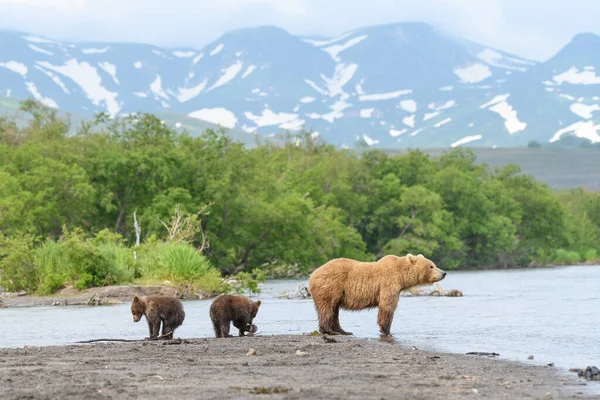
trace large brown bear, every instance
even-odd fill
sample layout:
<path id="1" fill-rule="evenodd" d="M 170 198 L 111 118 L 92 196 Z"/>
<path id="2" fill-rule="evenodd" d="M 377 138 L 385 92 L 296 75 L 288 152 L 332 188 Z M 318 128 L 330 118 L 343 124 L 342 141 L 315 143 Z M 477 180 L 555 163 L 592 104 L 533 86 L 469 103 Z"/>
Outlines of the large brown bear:
<path id="1" fill-rule="evenodd" d="M 401 291 L 412 287 L 430 284 L 441 281 L 447 273 L 436 267 L 434 263 L 420 254 L 416 256 L 408 254 L 404 257 L 389 255 L 385 256 L 376 262 L 362 262 L 345 258 L 339 258 L 331 260 L 314 271 L 309 277 L 309 289 L 313 298 L 319 321 L 319 329 L 321 333 L 336 335 L 352 335 L 342 329 L 339 322 L 339 308 L 356 311 L 370 308 L 379 307 L 378 324 L 383 335 L 391 336 L 390 329 Z"/>
<path id="2" fill-rule="evenodd" d="M 159 332 L 162 321 L 162 334 L 164 339 L 172 339 L 174 331 L 184 322 L 185 314 L 181 300 L 174 297 L 164 296 L 139 297 L 135 295 L 131 305 L 131 310 L 134 322 L 139 322 L 143 314 L 147 319 L 149 330 L 149 337 L 146 339 L 157 339 Z"/>
<path id="3" fill-rule="evenodd" d="M 255 333 L 256 327 L 252 324 L 253 320 L 256 316 L 261 304 L 260 300 L 254 301 L 244 296 L 238 295 L 224 294 L 216 297 L 212 303 L 209 310 L 210 317 L 213 324 L 214 331 L 217 338 L 225 338 L 230 337 L 229 333 L 231 321 L 238 330 L 240 337 L 245 336 L 245 331 Z"/>

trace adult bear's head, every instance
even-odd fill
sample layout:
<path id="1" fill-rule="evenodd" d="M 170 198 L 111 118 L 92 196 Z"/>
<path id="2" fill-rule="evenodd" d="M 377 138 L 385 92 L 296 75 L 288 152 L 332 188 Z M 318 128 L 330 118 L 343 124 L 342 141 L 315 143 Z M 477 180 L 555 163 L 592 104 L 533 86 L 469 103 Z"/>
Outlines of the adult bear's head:
<path id="1" fill-rule="evenodd" d="M 409 253 L 406 257 L 411 264 L 411 268 L 415 273 L 418 277 L 419 283 L 424 284 L 432 284 L 440 281 L 445 278 L 446 274 L 443 270 L 439 269 L 432 261 L 426 258 L 421 254 L 415 256 Z"/>

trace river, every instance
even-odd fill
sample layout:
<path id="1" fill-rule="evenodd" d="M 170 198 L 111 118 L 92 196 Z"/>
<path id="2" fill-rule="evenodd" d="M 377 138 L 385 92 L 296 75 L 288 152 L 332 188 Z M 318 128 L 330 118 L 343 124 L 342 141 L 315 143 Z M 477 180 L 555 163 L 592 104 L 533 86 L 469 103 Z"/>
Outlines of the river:
<path id="1" fill-rule="evenodd" d="M 574 266 L 515 270 L 450 272 L 441 285 L 446 289 L 460 289 L 465 297 L 401 297 L 391 330 L 397 343 L 424 349 L 461 353 L 472 351 L 497 352 L 502 358 L 540 364 L 555 363 L 556 367 L 565 369 L 590 365 L 600 366 L 600 347 L 597 340 L 600 323 L 600 266 Z M 8 308 L 0 310 L 0 347 L 13 347 L 69 344 L 75 341 L 97 338 L 142 338 L 148 335 L 146 320 L 133 324 L 128 302 L 122 305 L 98 307 L 73 306 L 61 307 Z M 307 280 L 270 280 L 256 298 L 263 302 L 255 322 L 261 335 L 308 333 L 318 328 L 312 300 L 285 300 L 277 298 L 282 292 L 292 290 L 299 284 L 307 284 Z M 186 316 L 184 324 L 177 330 L 176 337 L 211 337 L 213 333 L 208 311 L 211 300 L 184 301 Z M 378 338 L 379 334 L 376 323 L 377 309 L 358 312 L 341 312 L 340 319 L 343 328 L 352 331 L 356 337 Z M 527 360 L 528 355 L 534 355 L 534 360 Z"/>

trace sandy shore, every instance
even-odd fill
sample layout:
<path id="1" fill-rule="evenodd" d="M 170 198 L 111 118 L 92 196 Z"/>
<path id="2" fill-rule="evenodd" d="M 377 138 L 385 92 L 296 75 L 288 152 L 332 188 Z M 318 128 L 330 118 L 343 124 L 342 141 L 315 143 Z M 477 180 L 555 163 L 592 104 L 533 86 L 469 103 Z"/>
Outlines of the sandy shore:
<path id="1" fill-rule="evenodd" d="M 322 336 L 263 336 L 223 339 L 210 338 L 128 343 L 109 343 L 0 350 L 0 392 L 3 399 L 126 399 L 141 398 L 164 399 L 395 399 L 399 398 L 418 399 L 482 398 L 491 399 L 569 398 L 600 398 L 589 394 L 595 382 L 587 383 L 574 375 L 552 368 L 498 360 L 484 357 L 427 352 L 403 347 L 393 343 L 347 337 L 335 337 L 336 343 L 326 343 Z M 250 349 L 255 349 L 256 355 L 247 355 Z"/>

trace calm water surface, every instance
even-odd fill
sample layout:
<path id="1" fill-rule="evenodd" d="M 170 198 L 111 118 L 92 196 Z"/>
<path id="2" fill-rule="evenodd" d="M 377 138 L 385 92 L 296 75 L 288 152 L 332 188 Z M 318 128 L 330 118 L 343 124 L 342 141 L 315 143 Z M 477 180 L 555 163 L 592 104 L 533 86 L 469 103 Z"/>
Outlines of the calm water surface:
<path id="1" fill-rule="evenodd" d="M 392 327 L 396 342 L 424 349 L 462 353 L 470 351 L 499 352 L 503 358 L 543 364 L 553 362 L 560 368 L 584 367 L 588 365 L 600 365 L 600 346 L 597 341 L 600 323 L 600 266 L 503 271 L 450 272 L 441 285 L 446 289 L 456 288 L 464 292 L 463 298 L 431 297 L 401 298 Z M 148 336 L 146 320 L 134 324 L 129 310 L 130 303 L 120 305 L 100 307 L 38 307 L 0 310 L 0 347 L 12 347 L 66 344 L 76 341 L 97 338 L 125 338 L 138 339 Z M 312 300 L 285 300 L 277 298 L 282 292 L 292 290 L 299 284 L 307 284 L 307 280 L 291 280 L 269 281 L 258 297 L 263 303 L 255 321 L 261 334 L 297 334 L 314 331 L 318 327 Z M 212 337 L 213 333 L 208 311 L 211 300 L 184 301 L 186 316 L 185 322 L 176 332 L 176 337 Z M 376 323 L 377 309 L 355 313 L 341 311 L 340 318 L 342 327 L 353 332 L 357 337 L 378 338 L 379 334 Z M 526 361 L 527 355 L 535 355 L 534 361 Z"/>

